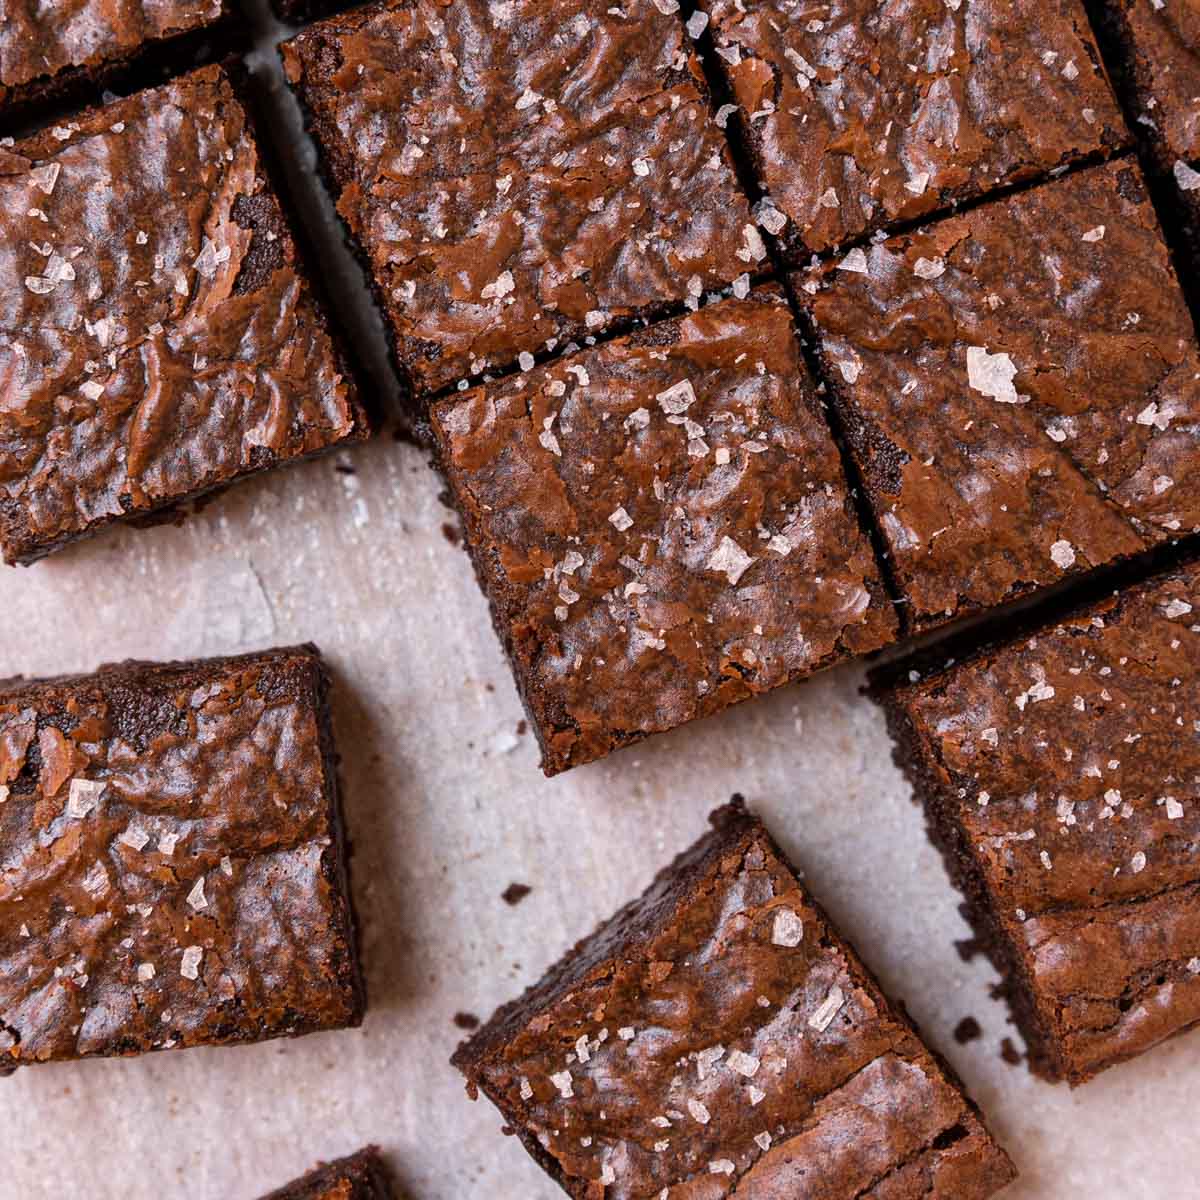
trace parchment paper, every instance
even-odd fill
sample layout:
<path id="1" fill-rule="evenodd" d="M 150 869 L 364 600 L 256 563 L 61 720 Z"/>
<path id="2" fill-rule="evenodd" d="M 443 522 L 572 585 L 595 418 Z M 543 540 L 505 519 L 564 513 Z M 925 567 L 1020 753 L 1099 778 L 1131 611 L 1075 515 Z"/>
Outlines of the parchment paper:
<path id="1" fill-rule="evenodd" d="M 182 527 L 115 531 L 28 570 L 0 572 L 0 675 L 70 672 L 128 656 L 180 659 L 314 639 L 333 662 L 346 820 L 355 845 L 352 872 L 371 998 L 363 1029 L 240 1048 L 158 1053 L 137 1059 L 32 1067 L 0 1081 L 0 1195 L 5 1200 L 157 1200 L 164 1196 L 248 1200 L 306 1170 L 314 1159 L 345 1154 L 372 1140 L 382 1144 L 412 1200 L 550 1200 L 559 1195 L 483 1101 L 472 1105 L 446 1061 L 460 1036 L 455 1013 L 489 1014 L 648 882 L 659 867 L 703 831 L 707 812 L 738 790 L 764 815 L 836 922 L 963 1077 L 1023 1174 L 1005 1200 L 1196 1197 L 1196 1114 L 1200 1107 L 1200 1034 L 1178 1040 L 1074 1092 L 1040 1082 L 999 1058 L 999 1039 L 1012 1033 L 1004 1006 L 988 997 L 996 977 L 983 962 L 963 963 L 953 945 L 970 934 L 891 755 L 881 716 L 859 693 L 861 670 L 845 668 L 548 782 L 541 777 L 532 736 L 517 733 L 523 714 L 465 555 L 445 538 L 438 483 L 420 452 L 385 435 L 358 451 L 280 472 L 229 491 Z M 358 316 L 357 344 L 382 388 L 387 374 L 357 280 L 312 180 L 310 149 L 297 144 L 287 166 L 294 186 L 307 194 L 306 219 L 330 238 L 320 260 L 343 312 Z M 984 1026 L 982 1039 L 958 1046 L 951 1031 L 968 1014 Z M 500 899 L 512 881 L 534 889 L 516 908 Z M 257 6 L 262 47 L 280 31 Z M 277 118 L 295 120 L 289 100 L 276 94 Z M 260 52 L 255 63 L 272 80 L 273 55 Z"/>

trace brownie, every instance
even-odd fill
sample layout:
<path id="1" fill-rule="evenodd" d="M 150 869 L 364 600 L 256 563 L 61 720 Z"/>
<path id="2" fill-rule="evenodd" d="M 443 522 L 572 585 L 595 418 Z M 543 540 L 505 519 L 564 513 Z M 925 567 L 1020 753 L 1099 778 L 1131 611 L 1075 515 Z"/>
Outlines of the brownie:
<path id="1" fill-rule="evenodd" d="M 27 563 L 118 518 L 152 515 L 253 472 L 365 436 L 368 423 L 304 272 L 264 170 L 247 115 L 222 69 L 209 66 L 167 85 L 94 110 L 0 151 L 0 266 L 12 284 L 0 296 L 0 548 L 6 561 Z"/>
<path id="2" fill-rule="evenodd" d="M 321 1163 L 302 1177 L 262 1198 L 262 1200 L 395 1200 L 396 1196 L 378 1147 L 371 1145 L 349 1156 L 327 1163 Z"/>
<path id="3" fill-rule="evenodd" d="M 6 1069 L 49 1061 L 132 1054 L 167 1048 L 247 1042 L 359 1024 L 364 1007 L 347 889 L 325 673 L 315 647 L 295 647 L 235 658 L 180 664 L 130 663 L 102 668 L 96 675 L 0 683 L 0 941 L 0 1059 Z"/>
<path id="4" fill-rule="evenodd" d="M 1044 176 L 1060 166 L 1125 145 L 1129 139 L 1079 0 L 915 0 L 885 4 L 877 0 L 839 0 L 815 5 L 784 0 L 700 0 L 709 16 L 717 57 L 739 109 L 737 125 L 762 188 L 770 196 L 785 249 L 795 262 L 807 251 L 818 252 L 1020 180 Z"/>
<path id="5" fill-rule="evenodd" d="M 793 277 L 796 292 L 813 323 L 832 394 L 887 547 L 910 632 L 1007 601 L 1200 528 L 1200 363 L 1192 323 L 1136 163 L 1121 160 L 1091 168 L 873 246 Z"/>
<path id="6" fill-rule="evenodd" d="M 453 1057 L 473 1096 L 482 1089 L 533 1156 L 570 1195 L 588 1200 L 650 1200 L 667 1194 L 697 1200 L 807 1196 L 831 1200 L 899 1200 L 912 1197 L 982 1200 L 1016 1176 L 1009 1159 L 988 1134 L 976 1109 L 830 925 L 763 826 L 736 799 L 711 817 L 713 829 L 660 874 L 648 891 L 575 947 L 522 997 L 504 1007 Z"/>
<path id="7" fill-rule="evenodd" d="M 43 0 L 5 0 L 0 27 L 0 123 L 86 92 L 98 94 L 102 88 L 152 58 L 184 62 L 188 52 L 205 34 L 224 33 L 233 23 L 233 5 L 227 0 L 76 0 L 48 3 Z"/>
<path id="8" fill-rule="evenodd" d="M 313 25 L 282 46 L 285 69 L 305 105 L 349 231 L 364 254 L 415 396 L 428 396 L 464 378 L 527 361 L 572 339 L 614 330 L 681 305 L 760 267 L 767 254 L 735 178 L 724 137 L 710 118 L 701 71 L 679 16 L 665 0 L 630 0 L 621 9 L 571 0 L 389 0 Z"/>
<path id="9" fill-rule="evenodd" d="M 897 623 L 866 538 L 860 531 L 839 458 L 800 356 L 789 309 L 778 288 L 768 287 L 740 299 L 729 299 L 573 356 L 436 403 L 430 411 L 434 439 L 479 577 L 542 749 L 544 770 L 550 775 L 890 642 Z"/>
<path id="10" fill-rule="evenodd" d="M 1200 867 L 1194 850 L 1200 831 L 1200 566 L 1189 564 L 1076 611 L 1060 623 L 978 651 L 959 662 L 881 676 L 876 682 L 903 765 L 924 805 L 931 833 L 964 895 L 981 943 L 1000 970 L 1038 1075 L 1078 1084 L 1200 1022 Z"/>
<path id="11" fill-rule="evenodd" d="M 1126 105 L 1129 123 L 1141 145 L 1149 171 L 1160 187 L 1165 210 L 1180 236 L 1176 249 L 1183 255 L 1185 285 L 1191 283 L 1187 275 L 1200 269 L 1200 6 L 1191 0 L 1089 0 L 1095 21 L 1102 34 L 1102 47 L 1113 66 L 1114 80 Z M 1200 288 L 1190 286 L 1194 304 L 1200 298 Z"/>

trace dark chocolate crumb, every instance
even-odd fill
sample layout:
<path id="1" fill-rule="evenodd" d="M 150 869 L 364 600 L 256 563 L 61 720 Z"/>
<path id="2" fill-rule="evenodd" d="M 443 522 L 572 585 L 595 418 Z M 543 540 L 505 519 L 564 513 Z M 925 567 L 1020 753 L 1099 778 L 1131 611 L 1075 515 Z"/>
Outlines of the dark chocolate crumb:
<path id="1" fill-rule="evenodd" d="M 525 719 L 521 719 L 517 725 L 516 731 L 518 737 L 524 736 L 528 730 L 528 724 Z"/>
<path id="2" fill-rule="evenodd" d="M 512 882 L 505 890 L 502 894 L 502 899 L 512 907 L 518 904 L 529 895 L 532 889 L 528 885 Z"/>
<path id="3" fill-rule="evenodd" d="M 959 1044 L 966 1044 L 979 1038 L 983 1032 L 977 1020 L 971 1016 L 966 1016 L 958 1023 L 954 1031 L 954 1037 Z"/>
<path id="4" fill-rule="evenodd" d="M 444 522 L 441 527 L 441 531 L 447 542 L 454 546 L 458 546 L 461 541 L 461 532 L 458 527 L 450 522 Z"/>
<path id="5" fill-rule="evenodd" d="M 453 1020 L 454 1024 L 459 1028 L 466 1031 L 472 1031 L 478 1028 L 480 1024 L 480 1020 L 475 1014 L 467 1012 L 459 1012 L 454 1015 Z"/>
<path id="6" fill-rule="evenodd" d="M 1007 1063 L 1011 1065 L 1019 1065 L 1022 1061 L 1022 1056 L 1009 1037 L 1002 1038 L 1000 1057 Z"/>

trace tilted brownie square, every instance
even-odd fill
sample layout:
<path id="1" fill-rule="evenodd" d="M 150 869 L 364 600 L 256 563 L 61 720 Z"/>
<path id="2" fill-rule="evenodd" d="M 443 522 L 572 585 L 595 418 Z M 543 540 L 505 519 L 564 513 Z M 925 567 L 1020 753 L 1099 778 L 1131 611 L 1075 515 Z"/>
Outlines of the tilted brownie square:
<path id="1" fill-rule="evenodd" d="M 212 67 L 81 115 L 0 151 L 0 268 L 10 284 L 0 294 L 0 549 L 6 561 L 26 563 L 120 518 L 151 515 L 257 471 L 365 436 L 368 422 L 307 280 L 262 164 L 248 118 L 224 72 Z"/>
<path id="2" fill-rule="evenodd" d="M 369 1146 L 352 1155 L 327 1163 L 320 1164 L 302 1177 L 265 1196 L 261 1200 L 398 1200 L 377 1146 Z"/>
<path id="3" fill-rule="evenodd" d="M 1047 176 L 1054 168 L 1125 145 L 1128 137 L 1080 0 L 917 0 L 900 4 L 866 0 L 813 4 L 784 0 L 700 0 L 711 19 L 716 51 L 740 110 L 738 124 L 761 185 L 776 209 L 776 229 L 793 261 L 1021 180 Z"/>
<path id="4" fill-rule="evenodd" d="M 472 1094 L 482 1089 L 532 1155 L 568 1194 L 581 1200 L 630 1200 L 795 1197 L 858 1200 L 921 1196 L 937 1200 L 982 1200 L 1005 1186 L 1016 1173 L 967 1098 L 823 915 L 765 829 L 736 801 L 712 815 L 713 829 L 658 876 L 648 891 L 579 944 L 519 999 L 505 1006 L 454 1055 Z"/>
<path id="5" fill-rule="evenodd" d="M 74 0 L 69 4 L 36 0 L 7 0 L 0 15 L 0 121 L 21 117 L 30 110 L 89 93 L 98 96 L 104 85 L 153 57 L 169 56 L 183 62 L 190 47 L 206 34 L 223 32 L 233 24 L 234 5 L 228 0 Z"/>
<path id="6" fill-rule="evenodd" d="M 836 450 L 800 356 L 789 310 L 778 288 L 766 288 L 436 404 L 431 411 L 434 438 L 476 567 L 551 774 L 886 644 L 893 638 L 897 619 L 882 587 L 869 541 L 860 531 Z"/>
<path id="7" fill-rule="evenodd" d="M 130 1054 L 175 1047 L 249 1042 L 359 1024 L 365 1002 L 356 961 L 338 803 L 326 677 L 315 647 L 296 648 L 187 664 L 122 664 L 90 676 L 0 683 L 0 991 L 0 1070 L 55 1060 Z"/>
<path id="8" fill-rule="evenodd" d="M 1200 741 L 1200 567 L 1189 566 L 1125 591 L 1032 635 L 975 653 L 965 661 L 878 684 L 896 742 L 898 756 L 925 806 L 930 831 L 966 901 L 982 945 L 1002 973 L 1036 1073 L 1076 1084 L 1200 1022 Z"/>
<path id="9" fill-rule="evenodd" d="M 573 0 L 451 0 L 389 0 L 311 26 L 281 47 L 287 73 L 306 107 L 349 229 L 363 250 L 415 394 L 421 396 L 585 336 L 651 316 L 754 270 L 767 256 L 732 170 L 724 137 L 712 122 L 698 62 L 690 52 L 681 18 L 649 0 L 632 0 L 619 9 Z"/>
<path id="10" fill-rule="evenodd" d="M 846 256 L 794 279 L 797 296 L 811 314 L 835 402 L 890 554 L 909 630 L 922 630 L 1005 601 L 1200 528 L 1200 361 L 1192 323 L 1137 166 L 1124 159 L 1080 172 Z"/>

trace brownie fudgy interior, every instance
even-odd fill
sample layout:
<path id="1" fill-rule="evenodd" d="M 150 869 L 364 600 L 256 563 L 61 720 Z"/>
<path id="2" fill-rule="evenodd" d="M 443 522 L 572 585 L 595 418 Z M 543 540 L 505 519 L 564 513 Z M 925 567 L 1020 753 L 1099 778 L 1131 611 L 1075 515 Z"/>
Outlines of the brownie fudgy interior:
<path id="1" fill-rule="evenodd" d="M 472 1091 L 481 1090 L 498 1106 L 508 1127 L 569 1195 L 585 1200 L 643 1200 L 665 1194 L 712 1200 L 731 1195 L 761 1197 L 819 1196 L 831 1200 L 892 1196 L 982 1200 L 1007 1184 L 1016 1174 L 969 1101 L 828 923 L 764 828 L 737 800 L 712 816 L 713 829 L 660 874 L 648 891 L 575 947 L 523 996 L 502 1008 L 454 1057 Z"/>

